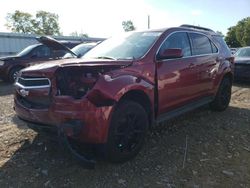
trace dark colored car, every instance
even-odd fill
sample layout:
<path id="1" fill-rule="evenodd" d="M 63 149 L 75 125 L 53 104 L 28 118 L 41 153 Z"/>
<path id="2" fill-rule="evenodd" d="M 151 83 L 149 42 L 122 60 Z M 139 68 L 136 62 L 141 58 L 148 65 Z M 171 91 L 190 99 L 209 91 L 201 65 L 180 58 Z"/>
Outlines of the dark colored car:
<path id="1" fill-rule="evenodd" d="M 92 42 L 90 43 L 83 43 L 78 45 L 71 49 L 72 52 L 69 52 L 64 55 L 63 58 L 74 58 L 75 56 L 76 54 L 78 58 L 82 57 L 84 55 L 90 50 L 96 46 L 96 45 L 100 43 Z"/>
<path id="2" fill-rule="evenodd" d="M 50 60 L 57 59 L 63 57 L 67 52 L 71 53 L 69 48 L 73 47 L 79 44 L 79 42 L 65 42 L 67 41 L 61 42 L 55 40 L 55 39 L 48 37 L 39 37 L 41 38 L 37 38 L 37 39 L 40 43 L 28 46 L 15 56 L 1 57 L 0 58 L 0 79 L 2 79 L 5 81 L 13 82 L 16 78 L 17 73 L 22 69 L 33 64 L 35 64 Z"/>
<path id="3" fill-rule="evenodd" d="M 123 36 L 108 39 L 91 50 L 80 59 L 65 59 L 37 65 L 29 67 L 21 71 L 16 83 L 16 89 L 14 103 L 14 108 L 18 117 L 29 122 L 29 126 L 36 130 L 47 129 L 54 130 L 60 139 L 73 155 L 80 159 L 87 167 L 93 167 L 94 161 L 83 154 L 79 155 L 79 151 L 75 149 L 74 145 L 70 144 L 72 140 L 93 145 L 105 158 L 113 162 L 124 162 L 136 156 L 143 144 L 148 128 L 205 104 L 210 104 L 211 110 L 222 111 L 228 107 L 230 101 L 233 76 L 233 68 L 234 60 L 229 49 L 221 36 L 209 29 L 187 25 L 178 27 L 127 33 Z"/>
<path id="4" fill-rule="evenodd" d="M 240 48 L 235 54 L 235 80 L 242 81 L 250 81 L 250 47 L 242 47 L 244 48 Z"/>

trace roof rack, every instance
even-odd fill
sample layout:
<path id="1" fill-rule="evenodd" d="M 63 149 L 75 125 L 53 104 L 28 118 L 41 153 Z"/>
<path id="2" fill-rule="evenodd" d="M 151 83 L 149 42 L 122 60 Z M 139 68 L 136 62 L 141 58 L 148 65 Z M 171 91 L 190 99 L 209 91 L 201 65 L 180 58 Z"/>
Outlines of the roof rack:
<path id="1" fill-rule="evenodd" d="M 184 27 L 196 29 L 203 30 L 207 31 L 214 32 L 214 31 L 208 28 L 197 26 L 185 24 L 181 25 L 180 26 L 180 27 Z"/>

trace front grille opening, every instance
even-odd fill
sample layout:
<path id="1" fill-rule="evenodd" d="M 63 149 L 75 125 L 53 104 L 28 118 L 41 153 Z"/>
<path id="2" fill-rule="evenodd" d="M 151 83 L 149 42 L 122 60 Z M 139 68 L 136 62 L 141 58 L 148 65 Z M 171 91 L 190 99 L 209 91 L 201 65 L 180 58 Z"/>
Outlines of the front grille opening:
<path id="1" fill-rule="evenodd" d="M 26 87 L 50 87 L 51 83 L 50 85 L 50 80 L 47 78 L 27 78 L 19 77 L 17 80 L 16 84 L 17 84 L 25 88 Z"/>
<path id="2" fill-rule="evenodd" d="M 19 77 L 16 83 L 15 84 L 17 87 L 17 99 L 21 104 L 27 108 L 38 109 L 44 109 L 48 108 L 51 103 L 51 95 L 50 97 L 51 91 L 51 84 L 49 79 L 48 78 L 36 77 L 30 78 L 32 77 L 26 78 L 28 77 Z M 22 90 L 27 91 L 28 95 L 22 95 Z"/>

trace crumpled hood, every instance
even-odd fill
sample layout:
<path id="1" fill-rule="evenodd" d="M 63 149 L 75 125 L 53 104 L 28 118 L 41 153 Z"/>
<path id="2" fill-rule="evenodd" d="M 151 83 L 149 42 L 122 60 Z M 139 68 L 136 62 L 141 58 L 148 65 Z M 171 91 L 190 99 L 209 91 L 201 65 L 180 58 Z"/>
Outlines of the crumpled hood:
<path id="1" fill-rule="evenodd" d="M 235 57 L 235 64 L 250 64 L 250 57 Z"/>
<path id="2" fill-rule="evenodd" d="M 52 76 L 58 68 L 65 67 L 93 67 L 94 69 L 99 67 L 103 67 L 103 68 L 107 67 L 116 69 L 119 68 L 125 67 L 130 65 L 134 62 L 131 60 L 112 60 L 94 59 L 63 59 L 59 60 L 51 61 L 45 63 L 33 65 L 22 70 L 22 74 L 31 76 L 33 75 L 37 75 L 44 76 L 44 74 Z"/>

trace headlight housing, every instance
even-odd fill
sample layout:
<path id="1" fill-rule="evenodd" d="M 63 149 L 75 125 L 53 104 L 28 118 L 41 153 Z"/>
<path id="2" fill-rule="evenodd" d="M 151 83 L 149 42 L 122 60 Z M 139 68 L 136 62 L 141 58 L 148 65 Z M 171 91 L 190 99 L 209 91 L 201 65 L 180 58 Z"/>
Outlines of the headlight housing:
<path id="1" fill-rule="evenodd" d="M 0 61 L 0 66 L 3 66 L 5 62 L 4 61 Z"/>

